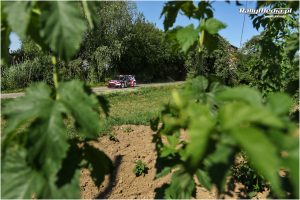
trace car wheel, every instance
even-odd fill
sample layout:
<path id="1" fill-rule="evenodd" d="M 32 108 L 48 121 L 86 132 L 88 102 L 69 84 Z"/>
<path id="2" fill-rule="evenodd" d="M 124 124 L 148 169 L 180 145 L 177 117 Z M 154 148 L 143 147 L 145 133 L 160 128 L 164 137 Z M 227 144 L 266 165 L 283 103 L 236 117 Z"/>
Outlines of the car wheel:
<path id="1" fill-rule="evenodd" d="M 124 83 L 121 83 L 121 88 L 124 88 Z"/>

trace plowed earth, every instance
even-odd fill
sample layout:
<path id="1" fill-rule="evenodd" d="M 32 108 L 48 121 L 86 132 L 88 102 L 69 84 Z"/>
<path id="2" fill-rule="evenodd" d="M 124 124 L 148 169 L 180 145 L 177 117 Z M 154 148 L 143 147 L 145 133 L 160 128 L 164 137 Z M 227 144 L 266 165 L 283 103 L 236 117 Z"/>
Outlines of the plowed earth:
<path id="1" fill-rule="evenodd" d="M 81 199 L 150 199 L 159 198 L 156 194 L 157 189 L 164 184 L 170 182 L 171 175 L 159 179 L 155 179 L 156 170 L 155 166 L 156 158 L 155 146 L 152 142 L 152 137 L 154 133 L 151 131 L 150 127 L 146 126 L 122 125 L 123 126 L 114 127 L 113 132 L 115 136 L 119 141 L 111 141 L 108 136 L 100 137 L 98 141 L 93 143 L 94 147 L 98 148 L 103 151 L 111 158 L 114 163 L 114 169 L 112 174 L 105 177 L 105 180 L 99 188 L 95 186 L 89 174 L 89 170 L 82 170 L 80 183 L 81 189 Z M 231 199 L 244 198 L 246 197 L 243 191 L 243 187 L 241 184 L 235 183 L 234 188 L 226 192 L 223 196 L 223 198 Z M 218 198 L 213 190 L 211 193 L 199 185 L 196 186 L 196 199 L 214 199 Z M 148 169 L 146 174 L 138 177 L 137 178 L 133 172 L 134 165 L 136 160 L 141 160 L 147 165 Z M 266 198 L 267 192 L 262 193 L 264 194 L 258 194 L 256 198 Z"/>

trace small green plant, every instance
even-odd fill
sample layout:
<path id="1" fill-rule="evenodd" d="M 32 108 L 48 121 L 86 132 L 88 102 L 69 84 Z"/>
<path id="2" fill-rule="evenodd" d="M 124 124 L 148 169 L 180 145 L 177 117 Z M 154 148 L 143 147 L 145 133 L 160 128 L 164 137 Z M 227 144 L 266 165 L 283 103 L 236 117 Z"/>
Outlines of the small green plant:
<path id="1" fill-rule="evenodd" d="M 124 130 L 125 133 L 129 133 L 133 131 L 132 127 L 128 126 L 130 127 L 126 127 Z"/>
<path id="2" fill-rule="evenodd" d="M 134 173 L 137 177 L 143 174 L 146 174 L 147 173 L 147 169 L 148 169 L 145 163 L 140 160 L 138 160 L 135 162 L 135 166 L 133 170 Z"/>
<path id="3" fill-rule="evenodd" d="M 109 140 L 117 142 L 119 142 L 119 141 L 115 134 L 113 133 L 108 133 Z"/>

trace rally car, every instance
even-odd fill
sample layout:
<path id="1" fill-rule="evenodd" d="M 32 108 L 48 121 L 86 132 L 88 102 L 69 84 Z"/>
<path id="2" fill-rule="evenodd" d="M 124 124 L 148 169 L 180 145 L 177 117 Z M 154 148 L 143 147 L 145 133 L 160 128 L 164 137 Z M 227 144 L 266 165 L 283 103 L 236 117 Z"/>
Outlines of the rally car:
<path id="1" fill-rule="evenodd" d="M 121 88 L 134 87 L 136 86 L 136 82 L 135 77 L 134 75 L 119 75 L 114 78 L 114 79 L 109 81 L 108 83 L 108 87 L 111 88 Z"/>

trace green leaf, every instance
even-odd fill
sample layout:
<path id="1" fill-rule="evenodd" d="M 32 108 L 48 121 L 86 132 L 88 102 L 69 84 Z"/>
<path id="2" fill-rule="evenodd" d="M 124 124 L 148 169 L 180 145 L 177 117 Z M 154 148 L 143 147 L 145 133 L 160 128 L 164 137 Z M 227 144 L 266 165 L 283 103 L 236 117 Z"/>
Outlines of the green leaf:
<path id="1" fill-rule="evenodd" d="M 28 36 L 36 42 L 44 51 L 48 52 L 50 49 L 50 48 L 45 42 L 40 33 L 40 31 L 36 31 L 41 29 L 41 18 L 40 16 L 41 14 L 39 9 L 35 9 L 35 10 L 36 11 L 32 12 L 30 21 L 28 27 L 27 32 Z M 42 3 L 44 3 L 43 1 Z"/>
<path id="2" fill-rule="evenodd" d="M 204 31 L 204 40 L 203 44 L 206 48 L 208 51 L 208 53 L 212 53 L 213 51 L 217 49 L 219 42 L 220 39 L 219 38 L 217 35 L 213 35 L 208 33 L 209 32 Z"/>
<path id="3" fill-rule="evenodd" d="M 42 83 L 43 84 L 39 84 L 33 85 L 25 90 L 25 97 L 21 97 L 7 103 L 3 109 L 2 113 L 3 113 L 4 118 L 8 118 L 6 127 L 5 127 L 3 136 L 3 140 L 4 148 L 6 143 L 10 142 L 10 140 L 16 132 L 18 128 L 27 123 L 32 124 L 33 120 L 41 116 L 45 116 L 44 110 L 48 110 L 48 107 L 51 107 L 53 103 L 50 98 L 51 89 L 47 85 Z"/>
<path id="4" fill-rule="evenodd" d="M 168 28 L 172 27 L 174 23 L 176 20 L 177 15 L 180 9 L 181 4 L 185 3 L 183 2 L 179 2 L 171 1 L 166 3 L 161 14 L 161 16 L 165 15 L 164 24 L 164 29 L 167 30 L 168 30 Z"/>
<path id="5" fill-rule="evenodd" d="M 177 151 L 177 149 L 176 148 L 179 143 L 179 140 L 177 136 L 173 135 L 167 135 L 166 138 L 168 142 L 168 143 L 164 145 L 161 151 L 161 157 L 166 157 L 170 155 L 174 155 Z"/>
<path id="6" fill-rule="evenodd" d="M 30 128 L 28 138 L 32 143 L 28 149 L 29 158 L 33 162 L 34 159 L 38 159 L 39 162 L 43 167 L 44 172 L 49 175 L 54 175 L 58 172 L 61 167 L 61 163 L 62 159 L 66 157 L 66 152 L 69 146 L 67 142 L 68 135 L 62 119 L 62 109 L 59 103 L 54 104 L 43 111 L 49 116 L 36 121 Z"/>
<path id="7" fill-rule="evenodd" d="M 289 178 L 291 179 L 293 190 L 293 197 L 298 199 L 299 197 L 299 141 L 298 143 L 298 147 L 293 149 L 294 150 L 287 151 L 288 155 L 282 159 L 282 164 L 287 167 L 289 174 Z"/>
<path id="8" fill-rule="evenodd" d="M 191 46 L 197 41 L 199 33 L 199 31 L 198 29 L 194 29 L 194 25 L 192 24 L 191 24 L 187 26 L 178 30 L 176 34 L 176 37 L 181 48 L 184 53 L 186 53 Z"/>
<path id="9" fill-rule="evenodd" d="M 80 174 L 81 176 L 80 170 L 77 170 L 72 179 L 70 183 L 63 185 L 61 188 L 57 188 L 55 185 L 53 188 L 51 192 L 52 193 L 47 194 L 47 193 L 43 195 L 45 197 L 43 198 L 56 199 L 78 199 L 80 196 Z"/>
<path id="10" fill-rule="evenodd" d="M 209 176 L 212 183 L 216 184 L 219 193 L 221 193 L 224 191 L 226 182 L 226 177 L 227 179 L 230 170 L 231 164 L 232 164 L 234 160 L 234 156 L 236 152 L 235 150 L 236 149 L 231 146 L 223 143 L 223 141 L 220 141 L 217 145 L 215 151 L 207 156 L 203 162 L 205 171 L 208 175 Z"/>
<path id="11" fill-rule="evenodd" d="M 220 21 L 214 18 L 210 18 L 206 20 L 205 25 L 205 29 L 208 33 L 212 34 L 216 34 L 217 33 L 222 29 L 226 28 L 226 25 Z"/>
<path id="12" fill-rule="evenodd" d="M 89 6 L 89 2 L 88 2 L 85 0 L 81 0 L 82 5 L 84 12 L 85 15 L 89 24 L 90 28 L 92 29 L 94 28 L 94 24 L 93 24 L 91 12 Z M 95 14 L 94 12 L 93 14 Z"/>
<path id="13" fill-rule="evenodd" d="M 201 185 L 205 187 L 206 189 L 210 191 L 212 186 L 211 180 L 208 174 L 206 174 L 208 173 L 200 169 L 199 168 L 196 172 L 196 174 L 197 178 Z"/>
<path id="14" fill-rule="evenodd" d="M 60 83 L 58 90 L 59 99 L 64 105 L 67 109 L 69 114 L 75 119 L 76 124 L 79 129 L 79 134 L 83 137 L 89 138 L 93 138 L 97 137 L 101 129 L 99 110 L 98 100 L 94 94 L 88 95 L 84 92 L 83 83 L 79 81 L 75 80 L 70 82 Z"/>
<path id="15" fill-rule="evenodd" d="M 62 117 L 62 113 L 65 111 L 63 105 L 58 102 L 55 102 L 50 96 L 50 89 L 46 84 L 41 83 L 26 90 L 26 95 L 9 103 L 4 109 L 4 114 L 8 119 L 7 125 L 5 132 L 4 144 L 7 144 L 20 126 L 29 123 L 28 132 L 26 135 L 28 143 L 28 158 L 30 162 L 38 162 L 45 172 L 49 177 L 56 174 L 61 166 L 61 160 L 65 157 L 68 146 L 67 141 L 67 136 Z"/>
<path id="16" fill-rule="evenodd" d="M 270 110 L 272 110 L 272 112 L 278 115 L 287 114 L 289 113 L 293 102 L 292 103 L 292 99 L 287 95 L 283 93 L 275 93 L 268 95 L 267 99 Z"/>
<path id="17" fill-rule="evenodd" d="M 87 28 L 87 26 L 80 12 L 78 2 L 51 1 L 44 5 L 45 7 L 41 15 L 41 20 L 43 25 L 41 31 L 41 36 L 45 39 L 45 43 L 49 45 L 52 50 L 62 59 L 69 60 L 76 52 L 79 47 L 83 37 L 82 37 L 84 33 Z"/>
<path id="18" fill-rule="evenodd" d="M 186 90 L 189 90 L 193 93 L 201 93 L 205 92 L 208 87 L 208 80 L 206 78 L 202 76 L 199 76 L 195 78 L 189 81 L 188 81 L 187 85 Z"/>
<path id="19" fill-rule="evenodd" d="M 185 172 L 180 171 L 176 171 L 173 175 L 171 180 L 171 184 L 169 186 L 165 191 L 165 195 L 164 198 L 169 199 L 189 199 L 191 198 L 193 193 L 194 193 L 195 187 L 194 181 L 191 175 Z"/>
<path id="20" fill-rule="evenodd" d="M 247 105 L 241 102 L 232 102 L 234 103 L 229 103 L 225 105 L 221 108 L 219 113 L 220 121 L 222 128 L 227 129 L 238 127 L 242 125 L 246 125 L 249 123 L 255 123 L 273 127 L 278 128 L 283 128 L 284 126 L 283 122 L 276 116 L 270 111 L 264 107 L 260 108 Z"/>
<path id="21" fill-rule="evenodd" d="M 5 2 L 4 5 L 4 10 L 2 10 L 6 13 L 8 22 L 13 31 L 17 33 L 20 37 L 24 39 L 26 35 L 27 30 L 30 20 L 32 5 L 36 2 L 24 1 L 17 1 L 11 2 L 13 1 L 9 2 Z"/>
<path id="22" fill-rule="evenodd" d="M 197 104 L 191 104 L 193 105 L 188 108 L 188 112 L 190 113 L 190 123 L 189 128 L 187 133 L 190 141 L 187 146 L 186 149 L 187 155 L 189 156 L 190 166 L 196 168 L 197 166 L 199 161 L 201 160 L 206 148 L 211 130 L 213 129 L 215 125 L 215 121 L 212 116 L 208 107 L 206 106 L 201 105 Z"/>
<path id="23" fill-rule="evenodd" d="M 195 11 L 196 11 L 196 7 L 193 2 L 194 1 L 188 1 L 184 2 L 181 6 L 181 8 L 185 15 L 190 18 L 191 17 L 193 16 Z"/>
<path id="24" fill-rule="evenodd" d="M 239 128 L 237 127 L 230 132 L 234 138 L 238 143 L 242 149 L 246 152 L 254 168 L 270 182 L 272 186 L 272 189 L 277 195 L 282 196 L 280 182 L 278 173 L 280 168 L 280 159 L 276 150 L 276 148 L 264 134 L 259 130 L 251 127 L 247 128 Z"/>
<path id="25" fill-rule="evenodd" d="M 211 9 L 212 7 L 210 2 L 206 1 L 200 1 L 198 4 L 198 9 L 195 13 L 195 14 L 194 18 L 197 19 L 206 18 L 210 18 L 213 17 L 213 13 Z M 206 13 L 206 17 L 205 16 Z"/>
<path id="26" fill-rule="evenodd" d="M 38 194 L 43 190 L 45 185 L 47 181 L 43 176 L 36 171 L 29 167 L 26 162 L 26 152 L 24 148 L 20 148 L 14 150 L 10 149 L 4 159 L 1 164 L 1 181 L 2 185 L 1 190 L 1 198 L 6 199 L 32 199 L 33 193 Z"/>
<path id="27" fill-rule="evenodd" d="M 239 87 L 229 88 L 217 94 L 217 99 L 221 101 L 227 101 L 238 100 L 243 101 L 250 104 L 251 105 L 261 107 L 262 105 L 262 99 L 260 93 L 256 90 L 252 88 L 244 86 L 237 86 Z"/>
<path id="28" fill-rule="evenodd" d="M 163 177 L 170 173 L 172 169 L 171 167 L 165 167 L 162 171 L 156 174 L 155 179 Z"/>

